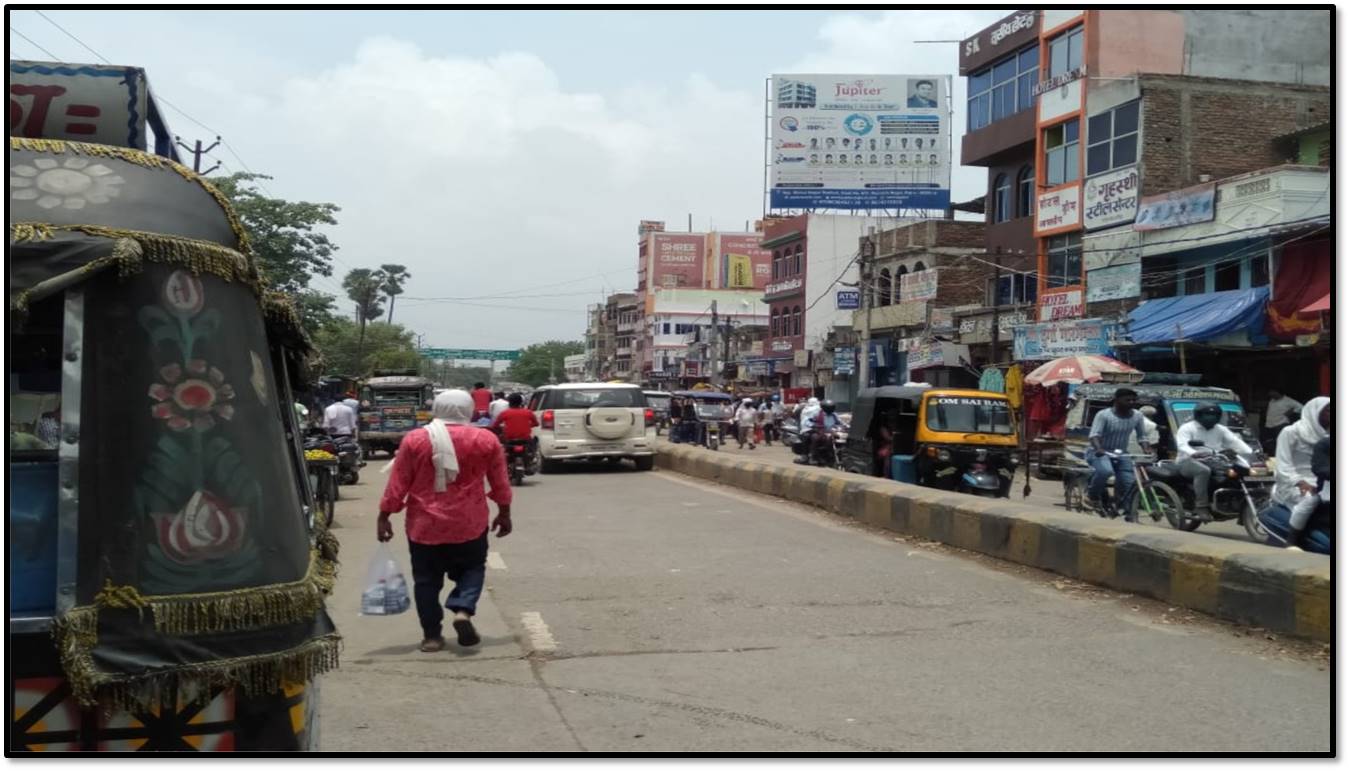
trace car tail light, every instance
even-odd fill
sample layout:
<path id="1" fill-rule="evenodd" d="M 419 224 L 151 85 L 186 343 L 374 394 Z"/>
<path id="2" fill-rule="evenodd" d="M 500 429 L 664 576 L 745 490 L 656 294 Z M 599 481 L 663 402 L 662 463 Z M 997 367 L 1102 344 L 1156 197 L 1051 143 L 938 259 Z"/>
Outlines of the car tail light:
<path id="1" fill-rule="evenodd" d="M 654 410 L 650 409 L 646 409 L 644 413 L 645 426 L 650 427 L 655 421 L 655 415 Z"/>
<path id="2" fill-rule="evenodd" d="M 522 445 L 512 445 L 512 452 L 518 454 L 525 452 L 525 447 Z"/>
<path id="3" fill-rule="evenodd" d="M 542 413 L 541 428 L 550 430 L 554 429 L 555 419 L 555 414 L 553 410 L 546 410 Z"/>

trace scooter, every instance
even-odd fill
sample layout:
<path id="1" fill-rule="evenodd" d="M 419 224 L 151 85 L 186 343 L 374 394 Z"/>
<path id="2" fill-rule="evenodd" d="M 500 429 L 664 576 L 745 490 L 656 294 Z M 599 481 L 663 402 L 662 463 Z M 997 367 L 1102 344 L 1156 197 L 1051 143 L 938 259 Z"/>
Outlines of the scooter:
<path id="1" fill-rule="evenodd" d="M 1176 529 L 1191 531 L 1208 522 L 1239 520 L 1252 540 L 1264 544 L 1270 535 L 1259 522 L 1258 513 L 1268 505 L 1273 485 L 1273 477 L 1268 469 L 1263 453 L 1256 451 L 1247 455 L 1242 455 L 1229 450 L 1220 453 L 1201 449 L 1191 457 L 1212 469 L 1209 485 L 1209 514 L 1205 518 L 1195 512 L 1196 504 L 1192 484 L 1175 463 L 1165 462 L 1156 465 L 1151 472 L 1153 478 L 1167 483 L 1181 498 L 1183 512 L 1167 512 L 1168 519 Z M 1191 447 L 1204 448 L 1204 442 L 1197 440 L 1190 442 Z"/>
<path id="2" fill-rule="evenodd" d="M 356 484 L 359 480 L 359 468 L 365 465 L 359 444 L 351 437 L 346 435 L 332 437 L 335 447 L 339 462 L 339 477 L 342 484 Z"/>

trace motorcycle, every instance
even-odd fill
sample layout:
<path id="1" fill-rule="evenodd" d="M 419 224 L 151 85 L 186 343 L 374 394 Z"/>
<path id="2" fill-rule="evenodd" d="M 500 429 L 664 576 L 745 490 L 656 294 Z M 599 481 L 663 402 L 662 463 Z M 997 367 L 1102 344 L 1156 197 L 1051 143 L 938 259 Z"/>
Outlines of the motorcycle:
<path id="1" fill-rule="evenodd" d="M 798 456 L 793 462 L 804 465 L 816 465 L 824 467 L 842 469 L 843 450 L 846 447 L 849 427 L 840 420 L 837 425 L 831 429 L 827 429 L 830 441 L 820 443 L 814 450 L 813 455 L 811 437 L 815 431 L 800 432 L 799 427 L 795 427 L 790 439 L 784 431 L 783 442 L 788 443 L 794 453 Z"/>
<path id="2" fill-rule="evenodd" d="M 541 461 L 533 440 L 502 440 L 507 459 L 508 470 L 512 486 L 518 486 L 522 485 L 526 476 L 532 476 L 538 473 L 541 465 Z"/>
<path id="3" fill-rule="evenodd" d="M 1178 464 L 1169 461 L 1156 464 L 1151 473 L 1153 478 L 1164 482 L 1178 493 L 1184 508 L 1180 511 L 1167 511 L 1167 518 L 1175 529 L 1191 531 L 1208 522 L 1239 520 L 1252 540 L 1264 544 L 1270 535 L 1259 522 L 1258 513 L 1268 505 L 1273 485 L 1273 478 L 1262 452 L 1258 451 L 1243 455 L 1230 450 L 1219 452 L 1200 450 L 1191 457 L 1212 469 L 1209 486 L 1209 516 L 1203 517 L 1195 512 L 1196 503 L 1191 480 L 1182 474 Z M 1203 448 L 1203 443 L 1197 440 L 1190 443 L 1194 447 Z"/>
<path id="4" fill-rule="evenodd" d="M 359 482 L 359 468 L 365 465 L 360 446 L 354 438 L 348 435 L 340 435 L 333 438 L 339 462 L 339 477 L 342 484 L 355 484 Z"/>

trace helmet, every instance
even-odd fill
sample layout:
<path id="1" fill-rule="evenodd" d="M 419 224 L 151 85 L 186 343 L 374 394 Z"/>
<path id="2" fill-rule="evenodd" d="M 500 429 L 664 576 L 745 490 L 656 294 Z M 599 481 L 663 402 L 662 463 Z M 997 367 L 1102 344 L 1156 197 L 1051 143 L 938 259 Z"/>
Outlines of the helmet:
<path id="1" fill-rule="evenodd" d="M 835 412 L 836 406 L 832 400 L 825 399 L 820 405 L 823 410 L 827 414 L 832 414 Z"/>
<path id="2" fill-rule="evenodd" d="M 775 402 L 780 401 L 780 397 L 781 398 L 779 394 L 774 394 L 771 396 L 771 400 Z"/>
<path id="3" fill-rule="evenodd" d="M 1140 408 L 1139 411 L 1144 417 L 1151 419 L 1155 417 L 1156 413 L 1156 409 L 1151 405 L 1145 405 Z"/>
<path id="4" fill-rule="evenodd" d="M 1222 409 L 1216 404 L 1207 401 L 1196 406 L 1193 413 L 1194 420 L 1207 429 L 1211 429 L 1220 422 Z"/>

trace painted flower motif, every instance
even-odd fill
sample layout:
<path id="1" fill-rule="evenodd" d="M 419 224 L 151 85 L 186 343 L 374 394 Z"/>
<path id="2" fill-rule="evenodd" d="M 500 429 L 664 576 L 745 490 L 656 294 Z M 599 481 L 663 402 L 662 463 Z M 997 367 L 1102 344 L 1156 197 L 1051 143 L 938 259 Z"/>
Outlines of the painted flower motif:
<path id="1" fill-rule="evenodd" d="M 89 204 L 102 204 L 119 195 L 125 179 L 106 166 L 82 157 L 69 157 L 62 162 L 52 158 L 36 158 L 30 163 L 11 167 L 9 180 L 10 198 L 16 201 L 35 201 L 38 206 L 45 209 L 65 208 L 71 210 L 83 209 Z"/>
<path id="2" fill-rule="evenodd" d="M 246 519 L 244 510 L 231 508 L 227 503 L 211 493 L 198 490 L 181 510 L 174 514 L 157 513 L 152 515 L 156 522 L 159 546 L 168 558 L 180 564 L 192 564 L 238 551 L 245 535 Z"/>
<path id="3" fill-rule="evenodd" d="M 183 367 L 175 363 L 166 365 L 159 370 L 164 383 L 152 383 L 147 394 L 155 401 L 151 409 L 152 417 L 165 421 L 170 430 L 183 431 L 192 428 L 203 432 L 215 426 L 215 417 L 230 421 L 234 414 L 234 407 L 227 403 L 234 398 L 234 388 L 224 381 L 224 373 L 217 368 L 211 367 L 204 359 L 192 359 L 187 366 L 188 377 L 184 377 Z"/>
<path id="4" fill-rule="evenodd" d="M 191 317 L 200 312 L 204 305 L 204 290 L 201 280 L 190 272 L 185 270 L 175 270 L 164 283 L 163 298 L 164 305 L 172 312 L 183 317 Z"/>

